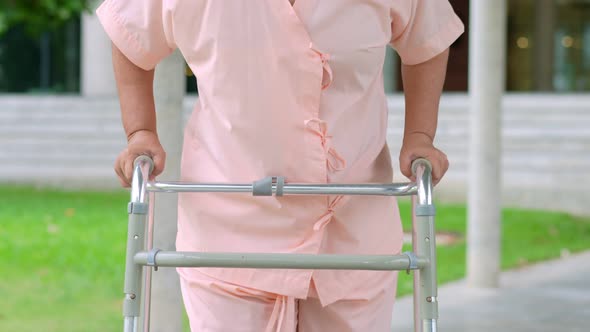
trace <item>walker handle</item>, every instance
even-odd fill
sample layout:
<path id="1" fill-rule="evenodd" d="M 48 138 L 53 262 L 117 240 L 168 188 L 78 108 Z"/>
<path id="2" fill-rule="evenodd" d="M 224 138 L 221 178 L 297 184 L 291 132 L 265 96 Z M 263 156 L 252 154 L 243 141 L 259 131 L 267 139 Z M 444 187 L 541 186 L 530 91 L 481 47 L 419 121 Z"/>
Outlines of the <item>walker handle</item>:
<path id="1" fill-rule="evenodd" d="M 423 158 L 418 158 L 413 161 L 411 167 L 413 177 L 414 176 L 416 176 L 416 172 L 418 167 L 420 166 L 424 166 L 425 170 L 425 172 L 430 173 L 432 170 L 432 166 L 430 162 L 427 159 Z"/>
<path id="2" fill-rule="evenodd" d="M 148 176 L 150 174 L 151 174 L 154 168 L 154 162 L 150 156 L 144 155 L 139 155 L 134 161 L 134 168 L 138 166 L 141 168 L 143 165 L 147 163 L 149 166 Z"/>
<path id="3" fill-rule="evenodd" d="M 432 196 L 432 190 L 433 186 L 432 179 L 432 165 L 427 159 L 423 158 L 419 158 L 414 160 L 412 164 L 412 173 L 415 178 L 417 189 L 417 200 L 419 205 L 432 205 L 433 201 Z"/>
<path id="4" fill-rule="evenodd" d="M 131 202 L 136 203 L 143 203 L 147 202 L 147 183 L 151 173 L 154 167 L 154 163 L 152 159 L 148 156 L 144 155 L 139 155 L 134 161 L 134 168 L 132 177 L 131 182 Z"/>

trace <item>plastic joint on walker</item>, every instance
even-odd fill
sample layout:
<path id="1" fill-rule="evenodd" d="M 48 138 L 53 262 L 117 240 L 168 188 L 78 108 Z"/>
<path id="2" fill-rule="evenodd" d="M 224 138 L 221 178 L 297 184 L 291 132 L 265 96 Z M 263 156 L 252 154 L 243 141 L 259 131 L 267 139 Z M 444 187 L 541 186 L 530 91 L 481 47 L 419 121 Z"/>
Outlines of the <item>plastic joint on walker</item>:
<path id="1" fill-rule="evenodd" d="M 435 205 L 416 205 L 414 210 L 416 216 L 435 216 L 436 214 L 436 210 Z"/>
<path id="2" fill-rule="evenodd" d="M 409 265 L 407 270 L 406 271 L 408 275 L 410 272 L 410 270 L 414 270 L 418 269 L 418 256 L 413 252 L 410 251 L 406 252 L 401 253 L 409 258 Z"/>
<path id="3" fill-rule="evenodd" d="M 253 196 L 273 196 L 273 183 L 276 187 L 275 196 L 283 196 L 283 189 L 285 181 L 283 176 L 270 176 L 253 182 Z"/>
<path id="4" fill-rule="evenodd" d="M 156 271 L 158 270 L 158 266 L 156 265 L 156 261 L 155 261 L 157 253 L 161 251 L 161 250 L 157 248 L 154 248 L 147 252 L 147 260 L 146 264 L 147 266 L 151 266 L 155 269 L 153 270 Z"/>
<path id="5" fill-rule="evenodd" d="M 148 212 L 148 204 L 146 203 L 132 202 L 129 202 L 127 210 L 129 215 L 130 214 L 147 214 Z"/>

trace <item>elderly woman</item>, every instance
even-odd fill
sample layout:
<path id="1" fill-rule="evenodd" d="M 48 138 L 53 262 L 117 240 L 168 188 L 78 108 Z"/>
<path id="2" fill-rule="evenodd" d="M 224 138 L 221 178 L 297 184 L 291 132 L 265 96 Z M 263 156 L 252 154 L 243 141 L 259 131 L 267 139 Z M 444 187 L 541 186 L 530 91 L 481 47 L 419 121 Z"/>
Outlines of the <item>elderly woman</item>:
<path id="1" fill-rule="evenodd" d="M 400 159 L 401 172 L 409 177 L 411 160 L 422 156 L 432 161 L 434 182 L 439 181 L 449 167 L 445 154 L 433 146 L 437 122 L 438 105 L 446 70 L 449 46 L 463 31 L 463 25 L 446 0 L 106 0 L 96 12 L 113 43 L 113 60 L 128 145 L 116 160 L 115 169 L 123 185 L 128 185 L 134 158 L 145 153 L 154 159 L 156 176 L 164 168 L 165 156 L 156 131 L 153 90 L 154 66 L 177 48 L 198 78 L 199 99 L 185 131 L 181 170 L 182 180 L 197 182 L 249 182 L 271 175 L 283 175 L 288 182 L 317 183 L 391 183 L 393 171 L 386 139 L 388 113 L 382 75 L 386 47 L 393 46 L 401 58 L 406 104 L 405 129 Z M 360 331 L 388 331 L 396 290 L 396 272 L 386 271 L 280 270 L 201 268 L 179 268 L 182 292 L 192 331 Z M 249 197 L 225 193 L 185 194 L 179 195 L 177 249 L 184 251 L 213 251 L 299 253 L 395 254 L 401 251 L 403 233 L 395 197 L 328 196 Z"/>

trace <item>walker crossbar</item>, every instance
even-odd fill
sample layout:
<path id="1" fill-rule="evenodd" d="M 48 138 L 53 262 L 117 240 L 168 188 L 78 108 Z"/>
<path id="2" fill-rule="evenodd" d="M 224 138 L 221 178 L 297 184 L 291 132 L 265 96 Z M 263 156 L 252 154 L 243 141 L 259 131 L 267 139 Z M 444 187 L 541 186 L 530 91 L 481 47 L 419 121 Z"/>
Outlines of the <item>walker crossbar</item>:
<path id="1" fill-rule="evenodd" d="M 413 270 L 426 267 L 429 263 L 429 258 L 417 257 L 417 266 L 411 267 L 411 259 L 407 254 L 397 255 L 361 255 L 297 254 L 249 253 L 207 253 L 189 252 L 159 251 L 152 253 L 143 251 L 136 254 L 134 260 L 135 264 L 158 267 L 216 267 L 239 268 L 283 269 L 338 269 L 361 270 Z M 153 263 L 149 262 L 149 255 L 153 255 Z"/>
<path id="2" fill-rule="evenodd" d="M 435 211 L 432 199 L 431 166 L 427 160 L 419 159 L 412 164 L 412 170 L 416 177 L 416 182 L 392 184 L 304 184 L 284 183 L 284 179 L 280 177 L 267 178 L 248 184 L 157 182 L 147 181 L 153 166 L 153 161 L 144 155 L 136 159 L 132 181 L 131 200 L 128 207 L 129 216 L 123 309 L 124 321 L 124 332 L 149 331 L 149 311 L 150 295 L 148 290 L 143 294 L 143 286 L 148 289 L 152 271 L 160 267 L 191 267 L 311 269 L 392 270 L 414 270 L 414 332 L 437 332 L 438 306 L 436 271 L 434 219 Z M 146 229 L 151 229 L 153 220 L 149 217 L 148 192 L 216 192 L 249 193 L 256 195 L 366 195 L 399 196 L 413 195 L 412 234 L 413 251 L 397 255 L 350 255 L 262 253 L 215 253 L 162 251 L 150 248 L 146 243 L 151 243 L 151 234 L 146 234 Z M 142 294 L 145 298 L 142 311 Z"/>
<path id="3" fill-rule="evenodd" d="M 417 194 L 417 188 L 414 183 L 384 184 L 299 184 L 289 183 L 282 186 L 284 195 L 370 195 L 393 196 L 408 196 Z M 147 191 L 154 192 L 166 192 L 170 193 L 179 192 L 217 192 L 252 193 L 254 185 L 250 184 L 219 184 L 213 183 L 209 184 L 203 183 L 153 182 L 147 182 Z M 277 184 L 272 184 L 272 192 L 276 194 L 277 188 Z"/>

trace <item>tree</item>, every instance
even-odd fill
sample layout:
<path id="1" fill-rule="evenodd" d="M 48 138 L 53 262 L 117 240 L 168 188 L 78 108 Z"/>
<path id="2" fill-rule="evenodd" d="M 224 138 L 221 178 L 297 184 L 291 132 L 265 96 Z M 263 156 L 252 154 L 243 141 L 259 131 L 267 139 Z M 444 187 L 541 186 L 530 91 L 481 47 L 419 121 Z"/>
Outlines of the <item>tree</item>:
<path id="1" fill-rule="evenodd" d="M 0 7 L 0 84 L 0 90 L 7 92 L 46 91 L 68 91 L 72 92 L 78 90 L 77 69 L 73 64 L 77 58 L 77 19 L 82 12 L 89 11 L 89 0 L 0 0 Z M 68 44 L 70 48 L 65 49 Z"/>
<path id="2" fill-rule="evenodd" d="M 3 0 L 0 4 L 0 35 L 4 34 L 10 28 L 17 25 L 23 25 L 29 34 L 37 35 L 44 31 L 51 30 L 56 28 L 85 11 L 89 10 L 89 3 L 85 0 Z"/>

